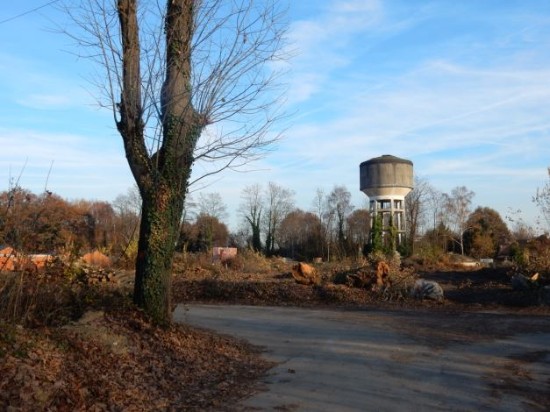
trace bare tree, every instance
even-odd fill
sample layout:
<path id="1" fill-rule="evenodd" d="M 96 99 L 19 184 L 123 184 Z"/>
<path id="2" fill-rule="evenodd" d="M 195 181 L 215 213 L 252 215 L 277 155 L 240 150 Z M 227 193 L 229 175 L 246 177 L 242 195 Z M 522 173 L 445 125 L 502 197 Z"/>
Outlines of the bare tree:
<path id="1" fill-rule="evenodd" d="M 331 226 L 332 216 L 328 210 L 327 198 L 322 188 L 317 188 L 315 196 L 312 202 L 312 210 L 319 220 L 320 224 L 318 227 L 319 233 L 317 237 L 320 243 L 319 248 L 322 257 L 324 254 L 326 249 L 326 259 L 330 261 L 330 244 L 329 231 Z"/>
<path id="2" fill-rule="evenodd" d="M 537 188 L 535 196 L 533 196 L 532 200 L 536 205 L 541 213 L 546 223 L 546 230 L 550 229 L 550 180 L 541 188 Z M 547 170 L 550 179 L 550 166 Z"/>
<path id="3" fill-rule="evenodd" d="M 512 235 L 516 241 L 523 240 L 527 240 L 535 237 L 535 231 L 533 227 L 527 224 L 523 218 L 521 209 L 516 209 L 509 207 L 506 214 L 505 218 L 508 223 L 507 224 L 511 226 Z"/>
<path id="4" fill-rule="evenodd" d="M 414 255 L 415 249 L 415 240 L 428 218 L 430 197 L 434 194 L 434 190 L 430 184 L 426 179 L 415 176 L 414 189 L 407 195 L 405 200 L 406 206 L 406 227 L 407 231 L 406 236 L 409 252 Z"/>
<path id="5" fill-rule="evenodd" d="M 198 205 L 190 192 L 185 197 L 184 206 L 181 219 L 181 225 L 192 222 L 196 220 L 199 214 Z"/>
<path id="6" fill-rule="evenodd" d="M 157 323 L 168 323 L 171 319 L 171 266 L 186 194 L 190 184 L 220 170 L 236 167 L 258 157 L 277 138 L 267 132 L 276 118 L 279 96 L 274 88 L 278 83 L 273 71 L 281 49 L 285 25 L 276 1 L 170 0 L 162 4 L 156 1 L 142 2 L 135 0 L 82 0 L 78 2 L 67 2 L 65 8 L 80 29 L 72 34 L 82 49 L 89 48 L 87 56 L 97 61 L 102 72 L 98 78 L 103 93 L 101 102 L 112 111 L 116 126 L 122 137 L 128 163 L 142 196 L 142 211 L 133 302 L 142 307 Z M 205 172 L 191 180 L 191 167 L 200 168 Z"/>
<path id="7" fill-rule="evenodd" d="M 262 188 L 258 183 L 254 185 L 245 187 L 242 192 L 241 196 L 242 202 L 239 208 L 239 212 L 250 228 L 251 232 L 251 236 L 250 247 L 255 251 L 261 251 L 262 247 L 261 236 L 261 221 L 263 209 L 263 203 Z"/>
<path id="8" fill-rule="evenodd" d="M 368 243 L 371 226 L 370 219 L 370 212 L 364 208 L 357 209 L 350 213 L 346 220 L 348 235 L 348 240 L 353 250 L 357 251 L 359 255 Z"/>
<path id="9" fill-rule="evenodd" d="M 435 230 L 442 223 L 444 215 L 445 195 L 440 191 L 432 186 L 427 187 L 427 201 L 428 215 L 427 220 L 432 220 L 432 229 Z"/>
<path id="10" fill-rule="evenodd" d="M 199 215 L 206 215 L 214 217 L 220 221 L 224 221 L 227 217 L 227 207 L 223 201 L 222 196 L 218 193 L 199 193 L 198 206 Z"/>
<path id="11" fill-rule="evenodd" d="M 450 195 L 445 193 L 445 206 L 446 214 L 449 224 L 455 235 L 454 241 L 460 246 L 460 250 L 462 255 L 464 254 L 464 234 L 468 227 L 467 222 L 470 212 L 470 206 L 475 193 L 464 186 L 453 188 Z"/>
<path id="12" fill-rule="evenodd" d="M 335 217 L 336 231 L 336 235 L 341 252 L 345 249 L 345 228 L 346 220 L 350 213 L 353 211 L 354 207 L 351 203 L 351 194 L 345 186 L 340 186 L 336 185 L 327 198 L 328 208 L 331 214 Z"/>
<path id="13" fill-rule="evenodd" d="M 115 234 L 120 240 L 116 243 L 118 247 L 114 251 L 119 255 L 119 261 L 129 265 L 134 260 L 137 252 L 138 236 L 138 230 L 140 222 L 141 204 L 141 198 L 139 194 L 139 189 L 135 185 L 128 189 L 126 194 L 117 195 L 111 206 L 115 209 L 116 218 L 115 223 L 116 227 Z"/>
<path id="14" fill-rule="evenodd" d="M 119 214 L 130 214 L 139 215 L 141 211 L 141 206 L 142 202 L 139 191 L 138 187 L 134 185 L 128 189 L 126 194 L 121 194 L 116 197 L 112 205 Z"/>
<path id="15" fill-rule="evenodd" d="M 266 190 L 265 201 L 264 225 L 265 229 L 265 251 L 268 256 L 275 252 L 275 247 L 277 243 L 277 233 L 281 223 L 288 213 L 290 213 L 294 208 L 294 192 L 270 181 Z"/>

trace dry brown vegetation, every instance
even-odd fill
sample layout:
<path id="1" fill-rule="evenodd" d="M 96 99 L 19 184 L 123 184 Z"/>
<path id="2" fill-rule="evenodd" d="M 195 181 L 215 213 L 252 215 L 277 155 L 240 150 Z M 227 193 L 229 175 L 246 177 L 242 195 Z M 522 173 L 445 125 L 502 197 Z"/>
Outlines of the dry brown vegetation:
<path id="1" fill-rule="evenodd" d="M 271 365 L 262 359 L 257 349 L 241 341 L 190 328 L 184 325 L 173 325 L 167 328 L 154 327 L 144 315 L 131 304 L 127 287 L 129 274 L 120 274 L 100 284 L 90 281 L 98 271 L 82 267 L 75 276 L 69 276 L 64 272 L 35 274 L 9 273 L 0 274 L 0 410 L 27 411 L 121 410 L 130 411 L 155 410 L 223 410 L 255 389 L 255 383 Z"/>
<path id="2" fill-rule="evenodd" d="M 389 271 L 385 274 L 380 272 L 381 257 L 311 264 L 319 281 L 309 285 L 298 284 L 291 274 L 296 263 L 282 258 L 268 258 L 249 252 L 238 258 L 244 261 L 252 260 L 255 265 L 241 264 L 237 266 L 211 264 L 207 255 L 179 255 L 175 266 L 174 293 L 176 302 L 218 302 L 261 305 L 317 306 L 321 305 L 361 307 L 366 306 L 420 308 L 429 308 L 435 310 L 456 310 L 497 309 L 541 313 L 550 312 L 550 306 L 541 304 L 540 288 L 526 291 L 513 290 L 510 277 L 518 270 L 514 267 L 488 268 L 480 267 L 466 268 L 460 265 L 462 259 L 445 257 L 442 261 L 425 265 L 417 260 L 387 261 Z M 441 285 L 445 293 L 445 300 L 441 302 L 414 299 L 410 293 L 415 281 L 420 278 L 436 281 Z M 550 277 L 544 272 L 540 287 L 550 283 Z M 254 266 L 260 268 L 256 272 Z"/>

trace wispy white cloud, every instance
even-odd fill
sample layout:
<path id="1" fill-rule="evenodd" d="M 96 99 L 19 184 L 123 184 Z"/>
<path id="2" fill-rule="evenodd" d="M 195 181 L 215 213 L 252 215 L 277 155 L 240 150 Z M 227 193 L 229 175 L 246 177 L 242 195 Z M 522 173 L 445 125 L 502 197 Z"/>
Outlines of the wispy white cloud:
<path id="1" fill-rule="evenodd" d="M 366 95 L 357 84 L 355 89 L 344 80 L 340 82 L 342 95 L 331 95 L 331 107 L 323 111 L 328 117 L 312 119 L 312 124 L 302 124 L 291 131 L 296 135 L 312 134 L 311 140 L 324 140 L 318 134 L 337 136 L 339 141 L 348 140 L 354 135 L 358 141 L 369 137 L 381 139 L 381 142 L 409 140 L 411 136 L 416 139 L 424 137 L 432 139 L 434 133 L 441 133 L 432 144 L 444 147 L 450 143 L 454 145 L 477 144 L 485 142 L 498 142 L 517 137 L 528 131 L 546 130 L 548 123 L 540 111 L 550 100 L 550 88 L 544 80 L 550 76 L 549 70 L 517 72 L 512 76 L 500 75 L 496 72 L 477 74 L 464 70 L 468 74 L 443 73 L 435 66 L 395 78 L 392 87 L 378 90 Z M 457 133 L 462 134 L 462 138 L 457 141 Z"/>
<path id="2" fill-rule="evenodd" d="M 296 20 L 291 24 L 289 36 L 290 46 L 295 52 L 295 56 L 292 60 L 292 70 L 293 74 L 290 81 L 290 103 L 297 103 L 307 100 L 313 96 L 321 89 L 330 84 L 329 77 L 332 71 L 337 68 L 349 65 L 354 57 L 349 54 L 348 47 L 357 34 L 366 31 L 378 22 L 382 9 L 380 1 L 374 0 L 355 0 L 343 2 L 337 1 L 333 2 L 326 8 L 318 10 L 318 14 L 307 19 Z"/>
<path id="3" fill-rule="evenodd" d="M 6 103 L 10 100 L 17 104 L 34 109 L 84 108 L 89 107 L 95 102 L 92 97 L 84 88 L 82 79 L 77 76 L 67 76 L 57 70 L 49 63 L 45 66 L 43 61 L 11 55 L 4 53 L 0 53 L 0 84 L 4 90 L 4 94 L 1 100 Z"/>
<path id="4" fill-rule="evenodd" d="M 98 142 L 91 136 L 86 136 L 62 133 L 51 133 L 34 130 L 12 129 L 0 129 L 0 146 L 2 153 L 0 160 L 0 183 L 6 187 L 11 179 L 15 179 L 21 174 L 20 185 L 31 190 L 40 192 L 49 176 L 49 188 L 68 197 L 85 197 L 83 193 L 93 193 L 93 198 L 112 199 L 131 185 L 131 179 L 127 164 L 122 154 L 119 140 L 111 139 Z M 93 192 L 87 187 L 94 186 Z"/>
<path id="5" fill-rule="evenodd" d="M 50 109 L 65 108 L 73 105 L 72 97 L 65 94 L 31 94 L 16 100 L 17 103 L 31 108 L 40 109 Z"/>

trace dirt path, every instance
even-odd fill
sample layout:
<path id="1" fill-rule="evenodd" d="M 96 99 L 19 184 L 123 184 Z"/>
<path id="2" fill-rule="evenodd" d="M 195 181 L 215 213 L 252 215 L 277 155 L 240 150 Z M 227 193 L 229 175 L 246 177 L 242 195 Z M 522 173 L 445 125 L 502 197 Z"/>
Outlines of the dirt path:
<path id="1" fill-rule="evenodd" d="M 400 410 L 431 411 L 435 410 L 488 411 L 549 410 L 550 396 L 550 318 L 493 313 L 458 313 L 452 314 L 411 311 L 388 311 L 370 310 L 356 311 L 300 309 L 292 308 L 207 305 L 179 305 L 175 313 L 175 320 L 239 337 L 266 348 L 266 357 L 279 363 L 264 380 L 265 389 L 240 404 L 243 410 L 323 411 L 389 411 Z"/>

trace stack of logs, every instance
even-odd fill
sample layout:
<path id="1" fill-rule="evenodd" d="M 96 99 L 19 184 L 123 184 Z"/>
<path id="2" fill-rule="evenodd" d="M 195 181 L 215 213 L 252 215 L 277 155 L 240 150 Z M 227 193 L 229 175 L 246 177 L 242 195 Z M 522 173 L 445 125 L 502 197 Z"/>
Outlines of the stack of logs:
<path id="1" fill-rule="evenodd" d="M 108 269 L 90 267 L 86 266 L 81 268 L 81 280 L 85 283 L 90 285 L 104 283 L 117 283 L 118 281 L 116 278 L 116 272 L 112 270 Z"/>

